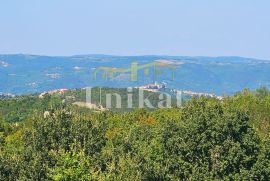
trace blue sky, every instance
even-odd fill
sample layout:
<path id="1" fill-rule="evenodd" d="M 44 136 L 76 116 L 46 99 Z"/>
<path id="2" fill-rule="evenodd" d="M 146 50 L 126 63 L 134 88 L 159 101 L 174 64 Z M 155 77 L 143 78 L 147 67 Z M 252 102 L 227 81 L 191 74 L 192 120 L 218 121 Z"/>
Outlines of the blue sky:
<path id="1" fill-rule="evenodd" d="M 0 2 L 0 53 L 24 53 L 48 55 L 100 54 L 129 55 L 179 55 L 202 56 L 240 56 L 270 59 L 270 0 L 206 0 L 202 1 L 194 0 L 46 0 L 42 1 L 32 0 L 8 0 Z"/>

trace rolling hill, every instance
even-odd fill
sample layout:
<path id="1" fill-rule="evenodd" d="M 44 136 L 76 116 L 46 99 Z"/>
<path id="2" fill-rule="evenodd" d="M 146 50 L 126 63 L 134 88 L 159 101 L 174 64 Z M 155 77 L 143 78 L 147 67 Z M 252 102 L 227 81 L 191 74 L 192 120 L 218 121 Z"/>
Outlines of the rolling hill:
<path id="1" fill-rule="evenodd" d="M 235 57 L 198 57 L 176 56 L 121 56 L 99 55 L 81 55 L 65 57 L 66 56 L 45 56 L 18 54 L 12 55 L 0 55 L 0 92 L 18 94 L 26 94 L 47 91 L 62 88 L 74 89 L 78 88 L 99 86 L 116 87 L 140 86 L 146 84 L 153 83 L 154 81 L 165 82 L 169 88 L 188 90 L 199 92 L 203 92 L 214 93 L 218 95 L 224 94 L 231 95 L 245 88 L 254 89 L 261 87 L 270 87 L 270 61 L 247 58 Z M 104 80 L 100 73 L 96 79 L 93 78 L 93 71 L 100 67 L 123 68 L 130 68 L 131 63 L 136 61 L 140 65 L 144 65 L 156 61 L 161 61 L 175 66 L 174 75 L 174 79 L 171 78 L 172 71 L 168 69 L 164 68 L 160 70 L 158 75 L 154 76 L 153 68 L 149 68 L 148 72 L 141 70 L 138 71 L 138 81 L 134 82 L 130 81 L 130 73 L 120 73 L 111 79 Z"/>

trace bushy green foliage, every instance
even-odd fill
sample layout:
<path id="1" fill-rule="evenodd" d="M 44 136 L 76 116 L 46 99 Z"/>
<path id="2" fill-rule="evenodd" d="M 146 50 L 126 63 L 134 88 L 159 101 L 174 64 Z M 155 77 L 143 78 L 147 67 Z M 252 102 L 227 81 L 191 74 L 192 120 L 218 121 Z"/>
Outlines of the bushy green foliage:
<path id="1" fill-rule="evenodd" d="M 62 100 L 60 96 L 58 95 L 51 96 L 49 95 L 43 97 L 45 98 L 41 99 L 37 97 L 39 96 L 35 95 L 30 95 L 26 96 L 19 96 L 14 98 L 6 99 L 0 99 L 0 116 L 1 116 L 8 122 L 18 122 L 25 121 L 33 116 L 34 113 L 39 112 L 43 112 L 54 107 L 60 107 L 62 104 Z"/>
<path id="2" fill-rule="evenodd" d="M 152 111 L 141 109 L 130 112 L 120 113 L 107 111 L 100 113 L 81 111 L 69 105 L 51 106 L 47 115 L 37 112 L 32 113 L 28 120 L 20 123 L 6 123 L 4 120 L 0 121 L 0 180 L 55 180 L 59 181 L 82 180 L 188 180 L 270 180 L 270 144 L 269 131 L 270 93 L 263 88 L 255 92 L 245 91 L 222 101 L 208 98 L 192 99 L 181 108 L 163 109 Z"/>

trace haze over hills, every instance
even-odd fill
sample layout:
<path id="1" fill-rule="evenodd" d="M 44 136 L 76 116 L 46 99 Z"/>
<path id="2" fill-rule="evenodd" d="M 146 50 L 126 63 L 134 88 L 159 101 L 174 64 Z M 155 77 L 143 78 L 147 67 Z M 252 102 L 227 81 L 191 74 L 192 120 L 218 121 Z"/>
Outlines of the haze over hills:
<path id="1" fill-rule="evenodd" d="M 0 92 L 6 93 L 21 94 L 40 92 L 56 89 L 63 88 L 73 89 L 78 88 L 99 86 L 116 87 L 140 86 L 146 84 L 153 83 L 154 81 L 163 82 L 170 88 L 200 92 L 214 93 L 218 95 L 225 94 L 230 95 L 245 88 L 254 89 L 264 86 L 270 88 L 270 61 L 238 57 L 199 57 L 177 56 L 123 56 L 101 55 L 87 55 L 65 56 L 45 56 L 17 54 L 11 55 L 0 55 Z M 132 62 L 138 62 L 138 65 L 144 65 L 154 61 L 164 62 L 175 66 L 174 75 L 175 79 L 172 79 L 172 70 L 164 68 L 160 70 L 158 75 L 155 76 L 151 67 L 150 67 L 146 76 L 145 70 L 138 70 L 138 81 L 134 82 L 130 81 L 130 73 L 120 73 L 111 79 L 105 80 L 100 73 L 95 81 L 93 78 L 93 71 L 100 67 L 125 68 L 130 68 Z"/>

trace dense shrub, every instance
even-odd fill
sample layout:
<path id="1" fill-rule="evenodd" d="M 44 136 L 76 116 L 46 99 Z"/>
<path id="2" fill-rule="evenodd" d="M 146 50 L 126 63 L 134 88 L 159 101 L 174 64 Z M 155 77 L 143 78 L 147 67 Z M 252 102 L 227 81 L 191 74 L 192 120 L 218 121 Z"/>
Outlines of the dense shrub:
<path id="1" fill-rule="evenodd" d="M 194 99 L 185 104 L 182 108 L 162 109 L 150 112 L 149 110 L 139 110 L 123 113 L 107 112 L 99 113 L 80 111 L 72 107 L 65 106 L 61 107 L 51 106 L 49 114 L 31 113 L 30 119 L 21 123 L 8 123 L 0 118 L 0 180 L 6 181 L 11 180 L 117 180 L 270 180 L 270 148 L 269 129 L 270 95 L 267 90 L 262 89 L 254 93 L 246 90 L 232 97 L 228 97 L 224 101 L 206 98 Z"/>

